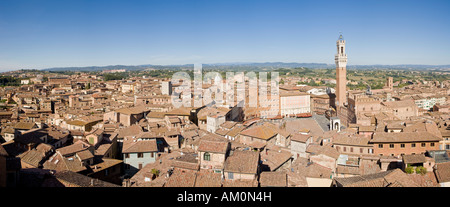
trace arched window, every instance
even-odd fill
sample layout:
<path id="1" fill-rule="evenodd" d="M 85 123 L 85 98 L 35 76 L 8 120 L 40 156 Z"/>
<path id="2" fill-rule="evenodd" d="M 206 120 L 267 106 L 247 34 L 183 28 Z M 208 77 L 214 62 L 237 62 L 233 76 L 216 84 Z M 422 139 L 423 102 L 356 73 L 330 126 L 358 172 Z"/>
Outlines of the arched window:
<path id="1" fill-rule="evenodd" d="M 204 155 L 204 160 L 206 161 L 210 161 L 210 154 L 207 152 L 205 152 Z"/>

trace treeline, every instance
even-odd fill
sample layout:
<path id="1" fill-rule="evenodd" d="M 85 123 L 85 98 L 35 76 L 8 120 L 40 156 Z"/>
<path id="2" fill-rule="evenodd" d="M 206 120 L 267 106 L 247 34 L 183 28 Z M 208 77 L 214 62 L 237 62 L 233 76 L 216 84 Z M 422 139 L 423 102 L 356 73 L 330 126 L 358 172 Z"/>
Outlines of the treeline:
<path id="1" fill-rule="evenodd" d="M 128 73 L 124 72 L 119 72 L 121 73 L 108 73 L 103 75 L 105 81 L 114 80 L 120 80 L 128 78 Z"/>
<path id="2" fill-rule="evenodd" d="M 20 84 L 20 79 L 10 76 L 0 76 L 0 86 L 19 86 Z"/>

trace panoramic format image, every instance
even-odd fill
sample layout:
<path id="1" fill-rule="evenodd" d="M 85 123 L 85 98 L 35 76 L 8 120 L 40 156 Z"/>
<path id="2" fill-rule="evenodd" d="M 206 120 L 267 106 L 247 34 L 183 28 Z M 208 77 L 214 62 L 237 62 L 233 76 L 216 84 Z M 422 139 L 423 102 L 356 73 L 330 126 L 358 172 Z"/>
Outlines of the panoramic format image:
<path id="1" fill-rule="evenodd" d="M 130 1 L 120 0 L 0 0 L 0 188 L 96 187 L 147 188 L 170 189 L 164 187 L 255 187 L 284 187 L 290 189 L 296 187 L 450 187 L 450 2 L 445 0 L 419 1 L 414 0 L 402 1 L 369 0 L 365 1 L 231 0 L 134 0 Z M 178 190 L 171 200 L 187 202 L 240 201 L 277 201 L 277 191 L 255 193 L 251 190 L 228 194 L 192 194 L 193 190 Z"/>

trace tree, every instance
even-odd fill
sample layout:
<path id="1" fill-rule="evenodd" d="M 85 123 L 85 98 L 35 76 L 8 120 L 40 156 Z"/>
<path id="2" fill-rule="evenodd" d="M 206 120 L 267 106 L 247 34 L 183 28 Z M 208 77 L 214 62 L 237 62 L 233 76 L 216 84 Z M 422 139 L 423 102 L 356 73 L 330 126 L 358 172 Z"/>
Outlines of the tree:
<path id="1" fill-rule="evenodd" d="M 414 168 L 412 166 L 408 166 L 405 170 L 406 173 L 408 174 L 412 174 L 414 172 Z"/>
<path id="2" fill-rule="evenodd" d="M 415 168 L 417 169 L 415 170 L 417 174 L 425 175 L 427 173 L 427 169 L 425 167 L 421 166 Z"/>
<path id="3" fill-rule="evenodd" d="M 124 72 L 120 73 L 109 73 L 104 75 L 104 79 L 105 81 L 114 80 L 120 80 L 128 78 L 128 74 Z"/>
<path id="4" fill-rule="evenodd" d="M 160 171 L 154 168 L 151 170 L 151 173 L 157 176 L 158 178 Z"/>
<path id="5" fill-rule="evenodd" d="M 20 84 L 20 80 L 17 78 L 10 76 L 0 76 L 0 86 L 19 86 Z"/>

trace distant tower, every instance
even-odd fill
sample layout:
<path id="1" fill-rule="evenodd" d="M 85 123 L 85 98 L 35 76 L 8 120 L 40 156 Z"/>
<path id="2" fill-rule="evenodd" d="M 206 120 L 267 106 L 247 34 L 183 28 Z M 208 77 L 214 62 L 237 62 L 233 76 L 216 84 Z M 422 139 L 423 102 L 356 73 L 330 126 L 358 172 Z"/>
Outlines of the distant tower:
<path id="1" fill-rule="evenodd" d="M 389 90 L 393 90 L 393 77 L 387 77 L 386 84 L 386 85 Z"/>
<path id="2" fill-rule="evenodd" d="M 161 93 L 164 95 L 172 95 L 172 85 L 171 81 L 165 81 L 161 83 Z"/>
<path id="3" fill-rule="evenodd" d="M 342 33 L 337 41 L 337 54 L 335 55 L 336 71 L 336 109 L 340 106 L 344 106 L 346 102 L 346 83 L 347 85 L 346 75 L 347 55 L 345 52 L 345 41 L 343 38 Z"/>

